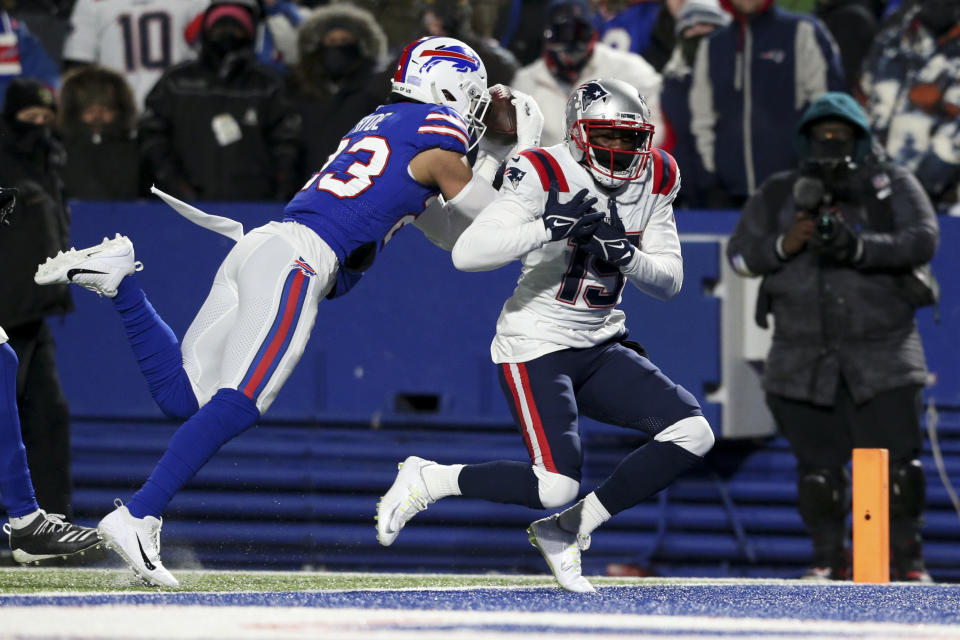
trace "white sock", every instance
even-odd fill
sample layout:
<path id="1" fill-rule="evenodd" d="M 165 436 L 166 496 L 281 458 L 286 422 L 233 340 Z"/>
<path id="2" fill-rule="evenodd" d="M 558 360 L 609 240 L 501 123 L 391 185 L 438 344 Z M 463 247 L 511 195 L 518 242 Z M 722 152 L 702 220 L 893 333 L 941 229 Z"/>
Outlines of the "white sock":
<path id="1" fill-rule="evenodd" d="M 582 500 L 560 514 L 558 523 L 561 528 L 570 532 L 576 531 L 580 536 L 588 536 L 603 523 L 610 519 L 611 515 L 598 499 L 593 491 Z"/>
<path id="2" fill-rule="evenodd" d="M 22 517 L 10 517 L 9 519 L 10 525 L 12 530 L 22 529 L 28 526 L 38 517 L 42 515 L 42 510 L 39 509 Z"/>
<path id="3" fill-rule="evenodd" d="M 429 494 L 434 501 L 449 496 L 458 496 L 462 494 L 458 482 L 460 472 L 465 465 L 461 464 L 451 465 L 432 464 L 422 468 L 421 473 Z"/>

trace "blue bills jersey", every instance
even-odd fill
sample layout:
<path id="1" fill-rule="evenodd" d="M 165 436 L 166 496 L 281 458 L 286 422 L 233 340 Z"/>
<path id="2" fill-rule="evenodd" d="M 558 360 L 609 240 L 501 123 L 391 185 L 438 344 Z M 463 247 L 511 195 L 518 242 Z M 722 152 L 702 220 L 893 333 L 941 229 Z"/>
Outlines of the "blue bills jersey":
<path id="1" fill-rule="evenodd" d="M 439 194 L 439 188 L 420 184 L 409 173 L 408 166 L 416 155 L 428 149 L 439 148 L 466 154 L 470 141 L 466 123 L 454 110 L 446 106 L 408 102 L 383 105 L 362 119 L 341 141 L 338 148 L 324 165 L 285 207 L 283 220 L 305 224 L 319 235 L 336 254 L 340 264 L 337 286 L 331 297 L 345 294 L 372 264 L 374 258 L 396 231 L 413 221 L 425 209 L 427 201 Z"/>

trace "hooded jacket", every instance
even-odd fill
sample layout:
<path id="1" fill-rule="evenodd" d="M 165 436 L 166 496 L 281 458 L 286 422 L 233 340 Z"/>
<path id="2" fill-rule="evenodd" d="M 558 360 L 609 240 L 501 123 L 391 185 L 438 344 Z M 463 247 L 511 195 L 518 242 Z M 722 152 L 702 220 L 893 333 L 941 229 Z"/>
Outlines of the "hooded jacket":
<path id="1" fill-rule="evenodd" d="M 136 139 L 136 109 L 132 91 L 121 75 L 108 69 L 95 66 L 84 66 L 67 73 L 60 95 L 60 134 L 67 156 L 63 176 L 67 196 L 72 199 L 103 200 L 132 200 L 144 195 L 147 191 Z M 111 103 L 117 110 L 116 119 L 97 133 L 82 121 L 81 116 L 86 108 L 104 101 Z"/>
<path id="2" fill-rule="evenodd" d="M 762 181 L 774 173 L 788 169 L 795 164 L 792 141 L 794 127 L 805 109 L 816 97 L 829 90 L 839 91 L 845 88 L 840 60 L 835 43 L 823 25 L 816 18 L 795 14 L 778 8 L 767 0 L 758 13 L 748 16 L 735 12 L 728 0 L 721 0 L 721 5 L 735 17 L 734 22 L 701 41 L 694 63 L 689 99 L 691 127 L 704 177 L 701 184 L 686 183 L 685 187 L 703 192 L 718 188 L 740 201 L 754 192 Z"/>
<path id="3" fill-rule="evenodd" d="M 859 133 L 857 153 L 866 153 L 847 181 L 849 188 L 835 205 L 849 225 L 858 233 L 863 245 L 862 258 L 854 265 L 839 265 L 809 248 L 783 260 L 777 252 L 777 239 L 791 227 L 798 208 L 791 193 L 799 171 L 782 172 L 768 178 L 747 202 L 726 250 L 729 260 L 741 275 L 764 277 L 758 302 L 758 321 L 765 321 L 767 310 L 774 315 L 774 335 L 764 374 L 764 388 L 771 394 L 831 407 L 842 377 L 856 402 L 864 402 L 881 392 L 903 386 L 924 384 L 926 377 L 925 359 L 914 319 L 915 310 L 903 291 L 902 278 L 914 268 L 930 261 L 938 244 L 939 232 L 935 213 L 920 184 L 910 172 L 869 152 L 873 140 L 863 113 L 855 101 L 847 94 L 829 93 L 814 102 L 801 118 L 796 131 L 796 147 L 801 155 L 806 154 L 808 125 L 827 116 L 849 121 Z"/>
<path id="4" fill-rule="evenodd" d="M 16 187 L 19 191 L 16 208 L 10 219 L 11 224 L 0 232 L 0 306 L 0 325 L 11 331 L 24 324 L 37 321 L 48 315 L 59 315 L 74 310 L 67 285 L 39 286 L 32 281 L 37 266 L 58 252 L 67 250 L 70 245 L 70 218 L 59 173 L 63 164 L 64 151 L 56 140 L 40 134 L 39 128 L 27 133 L 14 133 L 5 121 L 0 121 L 0 183 L 5 187 Z"/>
<path id="5" fill-rule="evenodd" d="M 293 72 L 292 96 L 303 123 L 302 147 L 300 151 L 299 174 L 308 175 L 321 167 L 336 148 L 342 136 L 354 126 L 358 118 L 374 110 L 385 101 L 390 90 L 389 73 L 381 68 L 387 54 L 387 37 L 371 13 L 363 9 L 344 4 L 336 4 L 316 9 L 300 28 L 298 38 L 299 61 Z M 343 81 L 335 82 L 328 77 L 323 66 L 323 38 L 331 28 L 342 28 L 356 35 L 360 56 L 356 67 Z"/>

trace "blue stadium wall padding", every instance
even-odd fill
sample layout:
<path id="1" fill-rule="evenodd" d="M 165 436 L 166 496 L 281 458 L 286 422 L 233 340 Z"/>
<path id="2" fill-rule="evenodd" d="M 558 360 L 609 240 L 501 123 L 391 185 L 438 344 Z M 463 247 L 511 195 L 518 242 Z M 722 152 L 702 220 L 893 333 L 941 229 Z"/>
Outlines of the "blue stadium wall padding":
<path id="1" fill-rule="evenodd" d="M 164 528 L 166 562 L 172 566 L 271 567 L 394 570 L 543 572 L 542 561 L 526 540 L 525 525 L 541 513 L 513 506 L 449 500 L 420 515 L 389 550 L 376 544 L 372 517 L 377 499 L 392 482 L 398 461 L 413 453 L 448 463 L 527 458 L 501 394 L 488 348 L 501 306 L 514 287 L 520 264 L 481 274 L 456 272 L 447 254 L 429 244 L 416 230 L 407 229 L 390 243 L 371 272 L 348 297 L 322 302 L 313 338 L 301 362 L 262 424 L 227 444 L 172 503 Z M 620 515 L 597 535 L 583 562 L 587 573 L 602 573 L 607 562 L 649 563 L 667 575 L 796 576 L 810 559 L 811 548 L 796 510 L 795 462 L 782 438 L 766 440 L 750 455 L 725 454 L 671 486 L 662 502 L 654 498 Z M 150 471 L 177 425 L 164 419 L 147 392 L 110 301 L 75 288 L 76 313 L 52 321 L 58 344 L 58 365 L 73 417 L 74 510 L 80 522 L 92 524 L 111 508 L 114 497 L 128 498 Z M 718 428 L 719 406 L 703 402 L 706 392 L 720 381 L 719 344 L 720 302 L 708 292 L 718 275 L 722 239 L 736 224 L 737 212 L 677 212 L 686 265 L 684 290 L 671 302 L 659 302 L 627 288 L 623 303 L 632 337 L 645 345 L 660 368 L 700 398 L 706 417 Z M 138 277 L 153 302 L 179 336 L 184 333 L 232 242 L 187 222 L 159 203 L 111 204 L 74 203 L 74 244 L 88 246 L 117 231 L 131 236 L 145 267 Z M 960 283 L 951 275 L 960 269 L 960 220 L 941 217 L 943 247 L 933 263 L 942 287 L 939 325 L 928 308 L 917 315 L 930 367 L 937 380 L 927 393 L 941 408 L 940 443 L 953 484 L 960 487 Z M 936 578 L 960 580 L 960 524 L 928 452 L 923 452 L 929 496 L 924 550 Z M 584 419 L 584 492 L 592 489 L 643 436 Z M 241 220 L 248 229 L 278 216 L 279 206 L 256 204 L 210 204 L 203 209 Z M 404 395 L 436 397 L 436 411 L 410 413 L 397 403 Z"/>

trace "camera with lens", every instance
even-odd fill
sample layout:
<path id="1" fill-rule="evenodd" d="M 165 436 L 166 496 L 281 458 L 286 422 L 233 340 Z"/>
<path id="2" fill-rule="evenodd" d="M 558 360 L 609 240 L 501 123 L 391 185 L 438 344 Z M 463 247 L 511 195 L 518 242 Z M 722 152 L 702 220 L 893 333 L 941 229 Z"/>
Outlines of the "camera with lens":
<path id="1" fill-rule="evenodd" d="M 817 240 L 822 246 L 831 244 L 844 224 L 842 215 L 834 203 L 849 195 L 852 175 L 857 166 L 847 158 L 836 160 L 817 159 L 805 161 L 801 167 L 800 174 L 793 187 L 793 195 L 796 206 L 814 219 Z"/>

